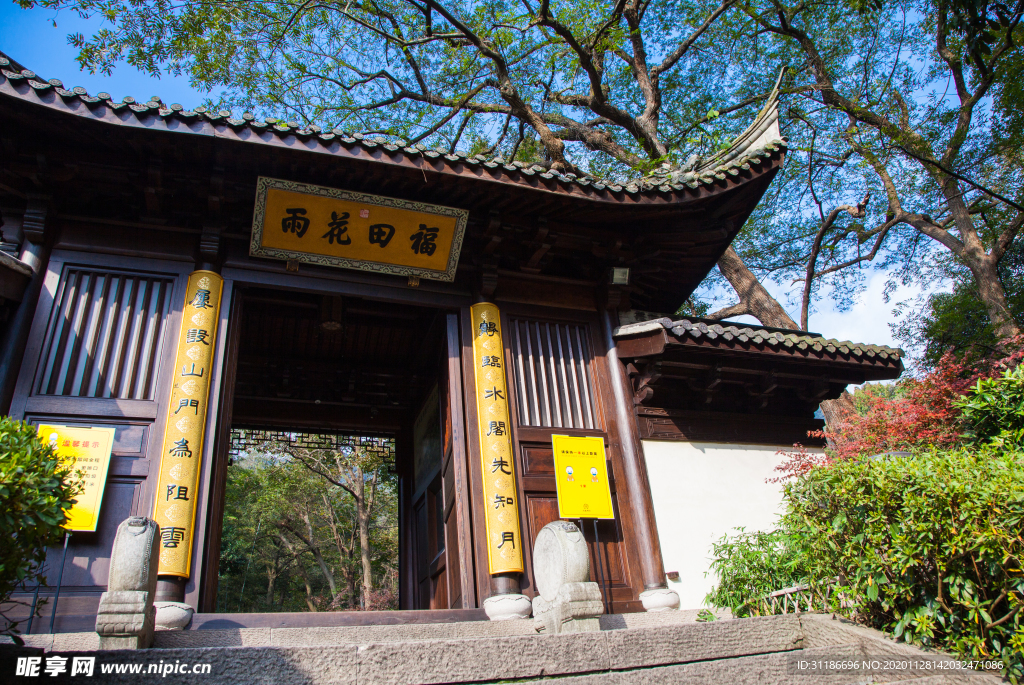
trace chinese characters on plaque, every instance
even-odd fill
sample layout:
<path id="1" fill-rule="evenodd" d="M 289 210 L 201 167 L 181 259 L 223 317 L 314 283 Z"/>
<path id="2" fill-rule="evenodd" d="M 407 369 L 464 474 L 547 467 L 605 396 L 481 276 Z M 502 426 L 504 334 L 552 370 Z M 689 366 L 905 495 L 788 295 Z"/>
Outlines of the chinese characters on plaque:
<path id="1" fill-rule="evenodd" d="M 291 260 L 323 265 L 449 281 L 453 281 L 468 214 L 465 210 L 260 177 L 258 184 L 250 255 Z"/>
<path id="2" fill-rule="evenodd" d="M 161 528 L 159 575 L 189 576 L 196 499 L 201 463 L 211 369 L 216 337 L 223 280 L 218 274 L 208 271 L 195 271 L 189 277 L 179 336 L 172 388 L 168 404 L 159 478 L 155 499 L 154 518 Z"/>
<path id="3" fill-rule="evenodd" d="M 582 437 L 562 435 L 552 435 L 552 441 L 559 517 L 565 519 L 591 518 L 596 519 L 615 519 L 614 514 L 603 437 Z"/>
<path id="4" fill-rule="evenodd" d="M 494 304 L 480 303 L 471 307 L 473 328 L 473 346 L 476 386 L 476 399 L 484 491 L 486 535 L 490 573 L 523 572 L 522 545 L 518 513 L 517 494 L 511 437 L 505 369 L 499 310 Z"/>
<path id="5" fill-rule="evenodd" d="M 76 502 L 68 512 L 68 520 L 63 527 L 69 532 L 96 532 L 113 445 L 115 429 L 103 427 L 77 427 L 43 424 L 38 427 L 39 438 L 53 446 L 55 452 L 62 462 L 71 464 L 73 472 L 81 472 L 83 489 L 75 496 Z"/>

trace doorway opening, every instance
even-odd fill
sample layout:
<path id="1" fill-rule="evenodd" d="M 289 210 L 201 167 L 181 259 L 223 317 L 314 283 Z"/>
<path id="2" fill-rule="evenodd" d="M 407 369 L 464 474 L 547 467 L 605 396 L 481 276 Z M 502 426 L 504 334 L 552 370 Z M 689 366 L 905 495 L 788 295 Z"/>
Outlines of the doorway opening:
<path id="1" fill-rule="evenodd" d="M 234 376 L 223 419 L 231 427 L 224 440 L 220 503 L 214 494 L 214 526 L 220 509 L 215 611 L 230 613 L 462 608 L 463 593 L 451 587 L 446 572 L 458 554 L 457 544 L 446 545 L 447 521 L 457 518 L 441 490 L 451 451 L 451 411 L 462 404 L 449 390 L 452 353 L 451 330 L 458 317 L 438 309 L 406 304 L 384 303 L 352 297 L 261 288 L 238 290 L 233 317 L 234 351 L 227 362 Z"/>

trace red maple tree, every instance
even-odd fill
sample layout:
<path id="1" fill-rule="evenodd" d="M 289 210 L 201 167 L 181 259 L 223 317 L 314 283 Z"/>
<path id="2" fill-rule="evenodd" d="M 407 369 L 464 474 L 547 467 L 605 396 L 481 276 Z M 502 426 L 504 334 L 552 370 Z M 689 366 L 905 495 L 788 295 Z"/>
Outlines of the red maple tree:
<path id="1" fill-rule="evenodd" d="M 910 450 L 927 446 L 951 447 L 961 443 L 965 429 L 960 411 L 954 404 L 980 379 L 993 377 L 1020 364 L 1024 358 L 1024 335 L 1007 340 L 999 354 L 965 359 L 946 354 L 935 368 L 901 380 L 896 386 L 869 385 L 857 391 L 853 398 L 853 409 L 840 413 L 840 418 L 822 431 L 811 431 L 808 436 L 826 440 L 828 446 L 824 452 L 809 452 L 799 444 L 790 452 L 780 452 L 789 458 L 775 469 L 782 475 L 772 481 L 781 481 L 840 460 L 864 457 L 880 453 Z"/>

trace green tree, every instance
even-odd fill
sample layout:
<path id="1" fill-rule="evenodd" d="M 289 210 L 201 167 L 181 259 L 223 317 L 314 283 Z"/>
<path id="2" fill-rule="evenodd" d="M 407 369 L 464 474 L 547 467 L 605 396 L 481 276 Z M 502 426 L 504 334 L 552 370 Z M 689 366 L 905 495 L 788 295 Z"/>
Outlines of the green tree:
<path id="1" fill-rule="evenodd" d="M 796 328 L 796 322 L 757 279 L 801 282 L 798 319 L 807 327 L 813 301 L 828 284 L 842 306 L 863 283 L 865 265 L 898 270 L 901 278 L 928 281 L 937 265 L 961 264 L 972 280 L 997 338 L 1019 333 L 997 271 L 1023 220 L 1020 170 L 1022 134 L 1020 21 L 1024 2 L 1000 3 L 942 0 L 848 2 L 825 0 L 574 1 L 364 0 L 341 4 L 236 0 L 20 0 L 26 6 L 39 5 L 105 17 L 109 25 L 91 37 L 71 36 L 85 68 L 108 71 L 122 59 L 152 73 L 187 73 L 198 87 L 227 87 L 223 105 L 330 127 L 361 129 L 452 150 L 465 138 L 473 149 L 515 159 L 527 154 L 560 171 L 622 178 L 646 174 L 661 164 L 689 169 L 739 132 L 771 92 L 781 65 L 789 65 L 781 81 L 791 160 L 740 238 L 719 263 L 719 276 L 734 289 L 738 301 L 710 316 L 753 315 L 765 324 Z"/>
<path id="2" fill-rule="evenodd" d="M 357 444 L 359 457 L 351 453 L 353 468 L 367 468 L 370 462 L 380 465 L 370 502 L 363 502 L 370 515 L 360 526 L 360 509 L 354 496 L 308 467 L 297 455 L 316 463 L 315 451 L 322 458 L 334 451 L 299 450 L 270 441 L 239 457 L 228 471 L 222 540 L 218 599 L 220 611 L 280 611 L 397 608 L 397 493 L 392 475 L 387 472 L 385 449 L 372 455 Z M 363 437 L 360 441 L 389 442 L 381 439 Z"/>
<path id="3" fill-rule="evenodd" d="M 942 292 L 929 295 L 920 308 L 915 307 L 908 311 L 895 329 L 896 338 L 909 347 L 920 347 L 921 362 L 926 369 L 934 369 L 947 351 L 958 358 L 970 358 L 992 354 L 1000 344 L 985 307 L 971 279 L 954 269 L 952 275 L 954 285 L 951 292 Z M 1000 262 L 998 273 L 1007 297 L 1007 304 L 1018 327 L 1024 327 L 1024 254 L 1019 243 L 1015 243 Z"/>
<path id="4" fill-rule="evenodd" d="M 68 464 L 60 462 L 51 445 L 39 440 L 35 426 L 7 417 L 0 417 L 0 536 L 6 543 L 0 547 L 0 608 L 0 618 L 4 619 L 3 634 L 17 634 L 17 623 L 6 614 L 12 607 L 24 604 L 10 600 L 12 593 L 20 588 L 45 582 L 46 548 L 61 543 L 68 511 L 73 505 L 80 488 L 79 479 Z"/>

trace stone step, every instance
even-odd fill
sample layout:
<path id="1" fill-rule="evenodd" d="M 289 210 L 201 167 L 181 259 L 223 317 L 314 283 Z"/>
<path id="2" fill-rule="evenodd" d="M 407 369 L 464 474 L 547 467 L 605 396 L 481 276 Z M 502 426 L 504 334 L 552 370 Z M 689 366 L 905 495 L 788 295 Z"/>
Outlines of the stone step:
<path id="1" fill-rule="evenodd" d="M 538 626 L 531 620 L 511 620 L 507 621 L 469 621 L 442 623 L 352 626 L 330 626 L 287 628 L 205 628 L 181 631 L 160 631 L 155 634 L 154 648 L 251 647 L 285 647 L 378 642 L 405 642 L 427 640 L 536 635 Z M 698 609 L 647 613 L 611 614 L 600 616 L 601 630 L 612 630 L 698 622 Z M 58 652 L 92 650 L 99 649 L 99 637 L 94 631 L 77 633 L 37 634 L 22 636 L 27 645 Z M 715 611 L 719 619 L 731 619 L 731 613 L 726 609 Z"/>
<path id="2" fill-rule="evenodd" d="M 305 633 L 306 642 L 286 644 L 282 636 L 277 645 L 198 646 L 169 646 L 150 650 L 97 652 L 97 675 L 104 664 L 141 664 L 143 668 L 174 664 L 208 664 L 211 670 L 201 678 L 204 683 L 244 683 L 283 685 L 387 684 L 494 683 L 512 680 L 538 682 L 556 677 L 560 685 L 629 683 L 661 685 L 676 683 L 745 683 L 765 685 L 776 683 L 912 683 L 934 685 L 949 683 L 999 683 L 999 678 L 983 674 L 941 673 L 935 681 L 937 668 L 881 674 L 843 672 L 831 675 L 801 674 L 798 661 L 892 658 L 945 663 L 950 658 L 890 641 L 877 632 L 826 616 L 805 614 L 722 620 L 703 623 L 686 622 L 680 612 L 670 616 L 644 619 L 651 624 L 629 626 L 629 617 L 606 617 L 607 629 L 597 632 L 550 635 L 533 633 L 514 634 L 532 621 L 508 621 L 516 625 L 489 628 L 508 632 L 498 635 L 449 637 L 426 632 L 409 639 L 409 629 L 424 629 L 428 626 L 376 626 L 387 639 L 350 640 L 352 633 Z M 105 674 L 101 682 L 138 683 L 138 674 Z M 198 634 L 206 631 L 184 631 L 176 635 Z M 318 634 L 322 642 L 310 642 Z"/>

